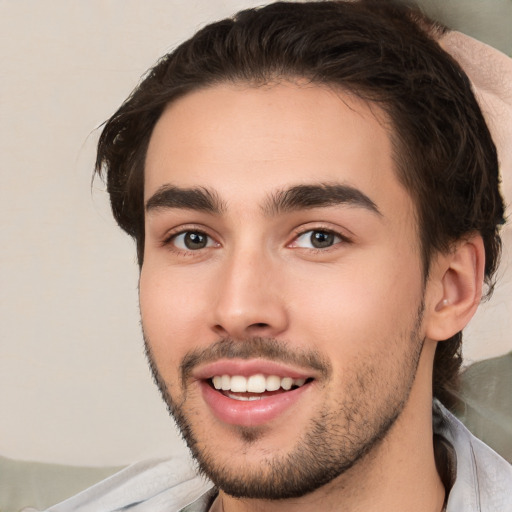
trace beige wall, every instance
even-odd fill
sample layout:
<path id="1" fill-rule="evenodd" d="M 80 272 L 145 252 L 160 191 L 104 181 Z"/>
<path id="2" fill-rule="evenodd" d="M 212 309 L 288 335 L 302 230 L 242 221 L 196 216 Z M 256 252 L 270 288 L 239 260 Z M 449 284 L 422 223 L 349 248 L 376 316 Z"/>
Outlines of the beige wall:
<path id="1" fill-rule="evenodd" d="M 161 54 L 208 21 L 261 2 L 248 0 L 205 0 L 199 1 L 141 0 L 0 0 L 0 206 L 1 210 L 0 297 L 0 454 L 9 457 L 75 464 L 125 464 L 145 457 L 162 456 L 184 450 L 147 371 L 144 361 L 137 306 L 137 270 L 132 242 L 113 225 L 102 183 L 95 183 L 91 194 L 90 181 L 98 125 L 115 110 L 144 72 Z M 512 280 L 510 268 L 494 301 L 487 306 L 487 322 L 479 317 L 467 341 L 466 354 L 473 360 L 511 351 Z"/>

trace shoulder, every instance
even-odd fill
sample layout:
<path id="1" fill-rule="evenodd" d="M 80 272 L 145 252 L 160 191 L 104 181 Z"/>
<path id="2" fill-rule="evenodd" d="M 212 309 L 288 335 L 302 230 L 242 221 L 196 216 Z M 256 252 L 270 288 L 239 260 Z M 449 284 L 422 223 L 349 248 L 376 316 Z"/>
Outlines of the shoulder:
<path id="1" fill-rule="evenodd" d="M 199 476 L 190 460 L 181 458 L 162 460 L 152 460 L 134 464 L 65 501 L 49 508 L 46 512 L 110 512 L 126 510 L 141 512 L 177 512 L 199 499 L 203 495 L 211 488 L 212 484 Z"/>
<path id="2" fill-rule="evenodd" d="M 444 437 L 454 448 L 456 470 L 455 481 L 450 493 L 448 501 L 447 512 L 463 511 L 472 512 L 512 512 L 512 466 L 504 459 L 485 444 L 470 433 L 462 423 L 457 419 L 438 402 L 434 403 L 434 428 L 436 432 Z"/>

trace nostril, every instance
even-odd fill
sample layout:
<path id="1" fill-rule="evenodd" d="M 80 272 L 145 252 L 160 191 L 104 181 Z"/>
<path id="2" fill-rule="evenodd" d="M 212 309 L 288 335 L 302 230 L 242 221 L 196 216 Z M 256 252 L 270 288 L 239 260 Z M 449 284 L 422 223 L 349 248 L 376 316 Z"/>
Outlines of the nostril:
<path id="1" fill-rule="evenodd" d="M 222 337 L 228 337 L 229 335 L 229 334 L 222 326 L 217 324 L 213 328 L 216 334 Z"/>
<path id="2" fill-rule="evenodd" d="M 257 323 L 253 324 L 250 327 L 262 329 L 260 328 L 268 328 L 269 326 L 269 324 L 265 323 Z"/>

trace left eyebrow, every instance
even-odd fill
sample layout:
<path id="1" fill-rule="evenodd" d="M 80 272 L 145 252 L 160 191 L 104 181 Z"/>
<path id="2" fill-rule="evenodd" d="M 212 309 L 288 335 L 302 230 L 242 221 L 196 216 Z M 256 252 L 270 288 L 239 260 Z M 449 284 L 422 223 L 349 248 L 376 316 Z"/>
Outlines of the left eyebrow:
<path id="1" fill-rule="evenodd" d="M 365 209 L 379 216 L 382 216 L 381 212 L 373 201 L 368 196 L 358 189 L 349 185 L 339 184 L 321 183 L 323 184 L 305 185 L 298 185 L 272 194 L 267 200 L 263 208 L 265 214 L 273 216 L 282 213 L 287 213 L 304 209 L 341 205 L 353 206 Z"/>

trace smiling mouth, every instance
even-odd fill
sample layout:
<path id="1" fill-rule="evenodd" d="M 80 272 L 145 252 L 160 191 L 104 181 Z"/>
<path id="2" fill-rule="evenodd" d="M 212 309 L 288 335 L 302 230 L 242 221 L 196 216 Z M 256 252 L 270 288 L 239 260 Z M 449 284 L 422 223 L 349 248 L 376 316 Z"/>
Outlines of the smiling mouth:
<path id="1" fill-rule="evenodd" d="M 269 375 L 257 374 L 247 377 L 239 375 L 225 375 L 217 375 L 209 379 L 210 386 L 225 396 L 234 400 L 247 401 L 259 400 L 279 394 L 285 393 L 301 387 L 313 380 L 312 378 L 302 378 L 280 377 L 276 375 Z"/>

